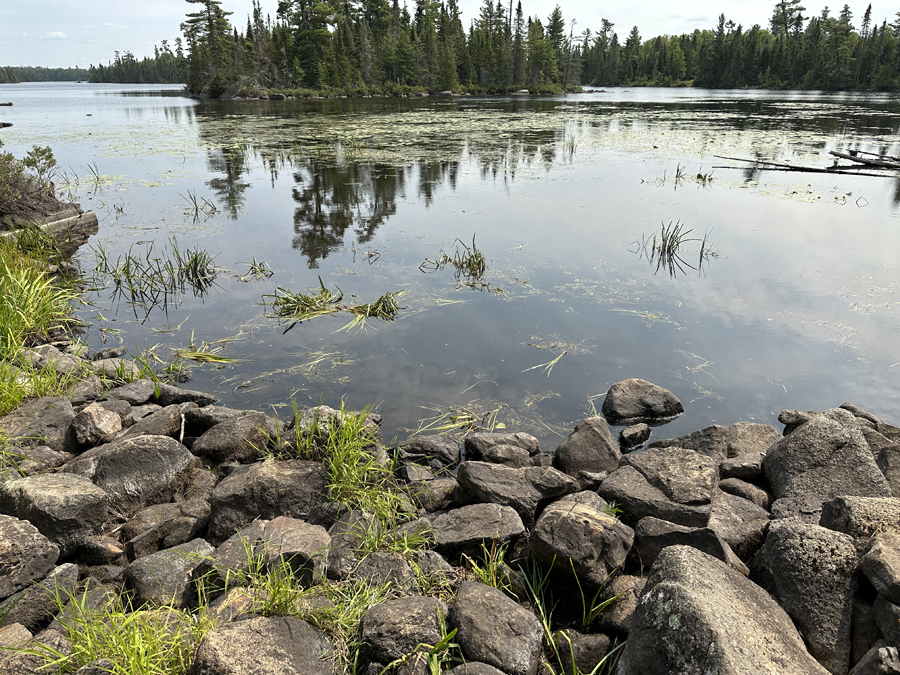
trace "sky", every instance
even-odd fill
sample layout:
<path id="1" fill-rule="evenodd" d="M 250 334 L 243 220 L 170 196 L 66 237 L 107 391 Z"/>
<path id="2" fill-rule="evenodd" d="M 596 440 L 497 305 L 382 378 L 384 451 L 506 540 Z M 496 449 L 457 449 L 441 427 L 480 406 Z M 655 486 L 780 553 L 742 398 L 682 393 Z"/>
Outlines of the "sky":
<path id="1" fill-rule="evenodd" d="M 171 44 L 180 34 L 179 26 L 187 11 L 196 8 L 181 0 L 27 0 L 3 0 L 0 4 L 0 65 L 27 65 L 51 67 L 86 66 L 111 61 L 115 51 L 130 51 L 138 57 L 153 54 L 153 45 L 166 38 Z M 638 25 L 642 38 L 691 32 L 695 29 L 714 29 L 718 15 L 724 12 L 727 18 L 748 27 L 757 22 L 766 28 L 776 0 L 641 0 L 636 2 L 601 0 L 522 0 L 524 13 L 544 20 L 558 3 L 568 24 L 574 18 L 576 34 L 601 27 L 601 17 L 613 22 L 622 42 L 633 26 Z M 250 0 L 223 0 L 223 8 L 234 13 L 231 20 L 244 27 L 251 5 Z M 873 2 L 872 17 L 879 23 L 884 19 L 893 20 L 900 7 L 900 1 L 879 3 Z M 483 0 L 458 0 L 465 27 L 476 16 Z M 818 14 L 826 3 L 806 1 L 807 14 Z M 861 17 L 868 2 L 849 2 L 855 17 Z M 274 16 L 278 0 L 262 0 L 263 9 Z M 836 12 L 844 3 L 836 2 L 830 6 Z"/>

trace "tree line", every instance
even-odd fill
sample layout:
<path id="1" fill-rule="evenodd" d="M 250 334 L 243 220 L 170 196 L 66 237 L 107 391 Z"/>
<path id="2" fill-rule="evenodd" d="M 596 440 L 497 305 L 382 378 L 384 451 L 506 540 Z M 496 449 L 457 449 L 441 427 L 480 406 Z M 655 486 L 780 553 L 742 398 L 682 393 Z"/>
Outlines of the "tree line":
<path id="1" fill-rule="evenodd" d="M 66 68 L 49 68 L 34 66 L 9 66 L 0 68 L 0 83 L 36 82 L 87 81 L 88 77 L 88 70 L 76 67 Z"/>
<path id="2" fill-rule="evenodd" d="M 114 60 L 105 65 L 89 66 L 89 81 L 93 83 L 143 83 L 147 84 L 170 83 L 185 83 L 187 79 L 188 63 L 184 51 L 182 38 L 178 37 L 174 42 L 174 50 L 167 40 L 162 40 L 160 45 L 154 46 L 154 56 L 137 60 L 132 52 L 127 51 L 122 54 L 116 50 Z"/>
<path id="3" fill-rule="evenodd" d="M 414 0 L 410 9 L 396 0 L 280 0 L 275 18 L 263 15 L 258 0 L 254 0 L 245 27 L 234 26 L 218 0 L 185 0 L 196 7 L 181 26 L 188 48 L 187 89 L 212 95 L 268 89 L 338 90 L 346 93 L 410 89 L 503 92 L 522 87 L 534 92 L 559 91 L 578 85 L 677 85 L 715 88 L 774 87 L 830 89 L 863 88 L 896 89 L 900 64 L 900 12 L 895 22 L 874 23 L 870 4 L 857 25 L 848 4 L 836 16 L 826 7 L 816 16 L 807 16 L 800 0 L 778 0 L 767 27 L 737 25 L 721 14 L 716 28 L 675 36 L 663 35 L 644 41 L 636 25 L 622 42 L 610 21 L 603 19 L 599 31 L 576 31 L 576 22 L 566 22 L 558 5 L 546 19 L 524 15 L 521 0 L 486 0 L 466 29 L 456 0 Z"/>

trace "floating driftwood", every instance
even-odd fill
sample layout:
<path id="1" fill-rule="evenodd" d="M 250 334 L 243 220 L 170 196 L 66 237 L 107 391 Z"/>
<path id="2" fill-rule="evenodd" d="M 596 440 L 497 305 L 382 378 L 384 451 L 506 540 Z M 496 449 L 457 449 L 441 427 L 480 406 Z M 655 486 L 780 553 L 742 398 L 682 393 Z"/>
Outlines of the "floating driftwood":
<path id="1" fill-rule="evenodd" d="M 716 158 L 753 164 L 761 170 L 818 173 L 881 177 L 890 177 L 890 174 L 861 171 L 862 167 L 847 165 L 837 165 L 825 168 L 801 166 L 765 160 L 740 158 L 714 155 Z M 714 169 L 736 169 L 743 167 L 723 166 L 715 166 Z"/>
<path id="2" fill-rule="evenodd" d="M 8 122 L 0 122 L 0 128 L 4 128 L 13 126 L 13 124 Z"/>
<path id="3" fill-rule="evenodd" d="M 900 159 L 884 156 L 877 155 L 874 153 L 863 153 L 851 150 L 846 152 L 836 151 L 833 150 L 828 153 L 838 158 L 845 159 L 868 166 L 881 168 L 894 169 L 900 169 Z M 861 153 L 872 157 L 876 157 L 879 159 L 872 159 L 868 157 L 860 157 Z"/>
<path id="4" fill-rule="evenodd" d="M 0 106 L 11 106 L 14 104 L 11 102 L 0 102 Z"/>

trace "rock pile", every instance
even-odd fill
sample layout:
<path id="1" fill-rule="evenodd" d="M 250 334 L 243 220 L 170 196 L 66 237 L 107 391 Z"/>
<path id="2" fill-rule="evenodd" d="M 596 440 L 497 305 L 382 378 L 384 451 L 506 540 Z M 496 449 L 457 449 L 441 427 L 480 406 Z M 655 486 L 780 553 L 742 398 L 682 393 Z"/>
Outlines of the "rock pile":
<path id="1" fill-rule="evenodd" d="M 391 467 L 400 525 L 384 541 L 406 536 L 425 544 L 405 551 L 360 550 L 360 534 L 383 526 L 375 517 L 334 496 L 327 464 L 309 459 L 273 459 L 267 450 L 293 436 L 288 427 L 264 414 L 218 407 L 209 395 L 141 379 L 107 390 L 99 376 L 83 381 L 71 398 L 35 399 L 0 420 L 0 432 L 13 443 L 0 491 L 0 647 L 48 645 L 61 654 L 71 653 L 66 616 L 52 597 L 77 597 L 91 606 L 166 607 L 215 618 L 186 672 L 207 675 L 242 673 L 333 673 L 334 636 L 296 617 L 259 614 L 260 598 L 240 592 L 247 565 L 286 566 L 306 587 L 353 578 L 374 586 L 390 580 L 390 592 L 360 613 L 358 673 L 425 673 L 428 654 L 449 637 L 466 663 L 446 673 L 529 675 L 552 672 L 588 673 L 603 662 L 622 675 L 681 675 L 687 673 L 871 674 L 900 672 L 900 501 L 900 430 L 849 404 L 823 412 L 782 411 L 783 434 L 770 426 L 738 422 L 642 446 L 652 423 L 682 412 L 672 393 L 639 379 L 613 386 L 599 417 L 588 418 L 550 455 L 529 434 L 474 433 L 460 443 L 444 437 L 418 437 L 387 450 L 378 441 L 367 449 L 372 462 Z M 44 662 L 30 649 L 0 651 L 0 673 L 36 673 Z M 80 367 L 82 356 L 48 345 L 34 351 L 34 362 L 60 368 Z M 330 419 L 338 429 L 343 413 L 322 406 L 304 412 L 294 423 L 305 429 Z M 119 354 L 101 354 L 93 369 L 121 377 L 134 367 Z M 640 427 L 616 442 L 606 419 Z M 104 672 L 110 662 L 79 663 L 81 674 Z M 375 440 L 380 417 L 372 414 L 366 422 Z"/>

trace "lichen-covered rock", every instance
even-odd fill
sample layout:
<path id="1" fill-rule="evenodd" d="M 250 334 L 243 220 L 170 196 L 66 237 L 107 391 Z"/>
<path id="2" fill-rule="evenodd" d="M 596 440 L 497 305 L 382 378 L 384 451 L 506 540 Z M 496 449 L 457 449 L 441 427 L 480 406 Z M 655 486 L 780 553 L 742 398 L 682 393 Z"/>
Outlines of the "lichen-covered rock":
<path id="1" fill-rule="evenodd" d="M 109 498 L 106 492 L 84 477 L 65 473 L 55 474 L 42 474 L 0 484 L 0 512 L 30 522 L 46 537 L 59 546 L 61 555 L 67 556 L 75 552 L 80 543 L 91 534 L 97 533 L 107 520 L 107 507 Z"/>
<path id="2" fill-rule="evenodd" d="M 885 499 L 866 497 L 847 497 L 841 496 L 823 503 L 819 523 L 823 527 L 850 535 L 860 552 L 865 551 L 876 534 L 889 532 L 900 533 L 900 498 Z"/>
<path id="3" fill-rule="evenodd" d="M 643 452 L 627 455 L 622 460 L 622 466 L 631 466 L 642 474 L 652 486 L 660 490 L 671 500 L 679 504 L 694 505 L 701 505 L 710 503 L 716 491 L 719 479 L 717 462 L 706 456 L 692 450 L 674 447 L 648 449 Z"/>
<path id="4" fill-rule="evenodd" d="M 793 619 L 802 633 L 812 655 L 831 672 L 837 674 L 846 673 L 849 667 L 852 605 L 857 586 L 856 574 L 858 555 L 852 540 L 848 535 L 817 526 L 789 520 L 782 520 L 771 523 L 766 540 L 755 561 L 763 585 L 773 592 L 779 603 Z"/>
<path id="5" fill-rule="evenodd" d="M 328 675 L 335 675 L 330 657 L 333 651 L 333 645 L 326 635 L 303 621 L 290 617 L 257 617 L 247 620 L 227 623 L 211 630 L 198 649 L 195 660 L 189 671 L 189 675 Z"/>
<path id="6" fill-rule="evenodd" d="M 808 653 L 790 618 L 769 594 L 724 563 L 691 547 L 672 546 L 662 552 L 653 566 L 632 621 L 629 637 L 619 662 L 618 675 L 679 675 L 713 673 L 757 673 L 769 675 L 827 675 L 827 671 Z"/>

